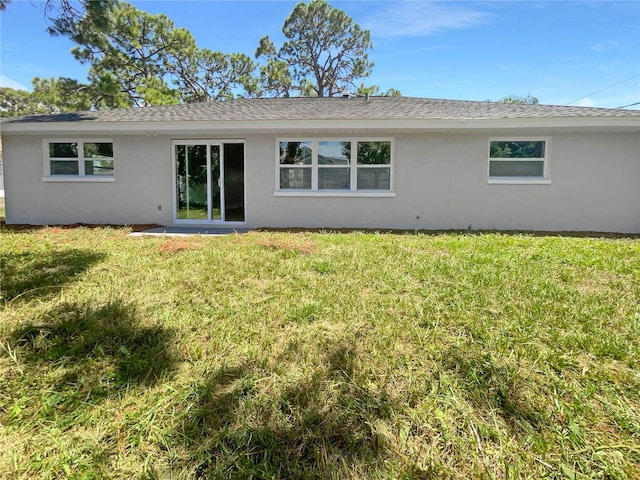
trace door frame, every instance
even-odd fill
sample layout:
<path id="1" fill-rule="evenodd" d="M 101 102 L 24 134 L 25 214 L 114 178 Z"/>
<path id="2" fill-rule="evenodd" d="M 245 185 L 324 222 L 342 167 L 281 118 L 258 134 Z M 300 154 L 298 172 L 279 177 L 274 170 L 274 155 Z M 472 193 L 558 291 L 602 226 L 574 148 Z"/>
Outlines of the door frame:
<path id="1" fill-rule="evenodd" d="M 243 139 L 213 139 L 175 139 L 171 141 L 171 166 L 172 176 L 172 213 L 173 223 L 177 225 L 191 224 L 198 225 L 242 226 L 247 224 L 246 154 L 246 141 Z M 212 177 L 210 151 L 210 146 L 219 146 L 220 150 L 220 176 L 221 182 L 220 189 L 222 218 L 225 214 L 224 201 L 224 144 L 243 144 L 243 182 L 244 221 L 227 221 L 223 219 L 219 220 L 177 219 L 178 208 L 177 195 L 176 152 L 176 145 L 183 145 L 189 146 L 196 145 L 207 145 L 207 206 L 208 216 L 211 216 L 212 205 L 211 192 L 211 185 Z"/>

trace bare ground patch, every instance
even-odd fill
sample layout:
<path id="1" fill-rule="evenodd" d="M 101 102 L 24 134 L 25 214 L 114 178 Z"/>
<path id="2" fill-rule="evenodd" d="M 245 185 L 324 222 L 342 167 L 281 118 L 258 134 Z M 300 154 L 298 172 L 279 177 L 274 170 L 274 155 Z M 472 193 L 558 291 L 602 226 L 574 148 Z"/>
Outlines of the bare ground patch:
<path id="1" fill-rule="evenodd" d="M 189 250 L 194 250 L 199 248 L 200 244 L 189 240 L 183 239 L 170 239 L 166 240 L 158 246 L 158 250 L 162 252 L 169 253 L 176 253 Z"/>

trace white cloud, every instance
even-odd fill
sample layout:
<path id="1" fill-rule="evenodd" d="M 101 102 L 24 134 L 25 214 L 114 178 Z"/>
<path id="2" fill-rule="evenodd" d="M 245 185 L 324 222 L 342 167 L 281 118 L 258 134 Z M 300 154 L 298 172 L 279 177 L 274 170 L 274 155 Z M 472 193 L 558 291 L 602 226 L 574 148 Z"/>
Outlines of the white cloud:
<path id="1" fill-rule="evenodd" d="M 486 23 L 490 15 L 488 13 L 475 10 L 463 4 L 457 3 L 446 4 L 434 2 L 418 1 L 395 1 L 385 2 L 386 6 L 368 17 L 363 23 L 363 27 L 371 31 L 373 36 L 382 37 L 425 36 L 435 35 L 447 30 L 466 28 Z"/>
<path id="2" fill-rule="evenodd" d="M 594 100 L 588 97 L 582 99 L 578 102 L 577 106 L 588 107 L 592 107 L 596 106 Z"/>
<path id="3" fill-rule="evenodd" d="M 29 88 L 5 75 L 0 74 L 0 87 L 4 87 L 21 90 L 30 90 Z"/>

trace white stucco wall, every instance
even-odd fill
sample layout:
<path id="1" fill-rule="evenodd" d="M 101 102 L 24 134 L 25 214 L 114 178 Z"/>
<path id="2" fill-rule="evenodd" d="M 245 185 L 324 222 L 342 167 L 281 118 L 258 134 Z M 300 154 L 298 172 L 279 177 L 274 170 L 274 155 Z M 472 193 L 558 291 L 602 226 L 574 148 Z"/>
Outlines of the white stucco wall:
<path id="1" fill-rule="evenodd" d="M 276 173 L 276 139 L 283 135 L 233 135 L 227 138 L 244 138 L 246 162 L 246 215 L 248 227 L 293 227 L 437 229 L 507 229 L 526 230 L 640 232 L 640 135 L 636 133 L 560 133 L 549 131 L 526 132 L 519 136 L 551 137 L 550 185 L 504 185 L 487 183 L 488 143 L 490 137 L 510 135 L 501 131 L 434 133 L 382 135 L 395 138 L 394 177 L 395 198 L 384 198 L 300 196 L 274 196 Z M 185 136 L 108 136 L 114 141 L 115 181 L 111 183 L 71 183 L 43 182 L 42 137 L 10 135 L 4 138 L 7 223 L 53 224 L 76 223 L 106 223 L 119 224 L 154 223 L 169 225 L 173 222 L 173 199 L 171 141 Z M 304 139 L 318 135 L 297 133 L 294 137 Z M 343 138 L 339 135 L 322 135 L 322 139 Z"/>
<path id="2" fill-rule="evenodd" d="M 250 142 L 249 157 L 256 159 L 265 159 L 251 165 L 248 189 L 248 204 L 251 208 L 250 218 L 256 225 L 274 227 L 358 227 L 420 229 L 521 229 L 527 230 L 640 232 L 640 135 L 632 133 L 614 134 L 538 133 L 533 136 L 551 136 L 550 185 L 514 185 L 492 184 L 487 183 L 488 139 L 503 132 L 395 135 L 395 198 L 313 197 L 274 197 L 274 161 L 275 137 L 256 137 Z"/>
<path id="3" fill-rule="evenodd" d="M 5 172 L 8 180 L 5 191 L 6 223 L 47 224 L 68 224 L 77 223 L 100 224 L 170 224 L 172 220 L 171 144 L 169 138 L 125 136 L 108 136 L 113 142 L 114 148 L 115 182 L 43 182 L 44 164 L 42 138 L 33 136 L 6 136 L 4 144 Z M 71 136 L 55 136 L 50 138 L 75 138 Z"/>

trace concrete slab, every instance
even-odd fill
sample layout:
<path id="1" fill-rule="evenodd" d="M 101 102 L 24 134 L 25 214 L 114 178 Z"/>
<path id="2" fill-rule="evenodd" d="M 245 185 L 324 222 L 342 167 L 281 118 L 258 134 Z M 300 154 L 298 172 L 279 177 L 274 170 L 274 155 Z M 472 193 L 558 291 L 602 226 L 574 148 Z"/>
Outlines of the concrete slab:
<path id="1" fill-rule="evenodd" d="M 129 236 L 180 236 L 203 235 L 223 235 L 240 234 L 249 232 L 252 229 L 244 228 L 218 227 L 182 227 L 169 226 L 165 227 L 156 227 L 143 231 L 130 233 Z"/>

